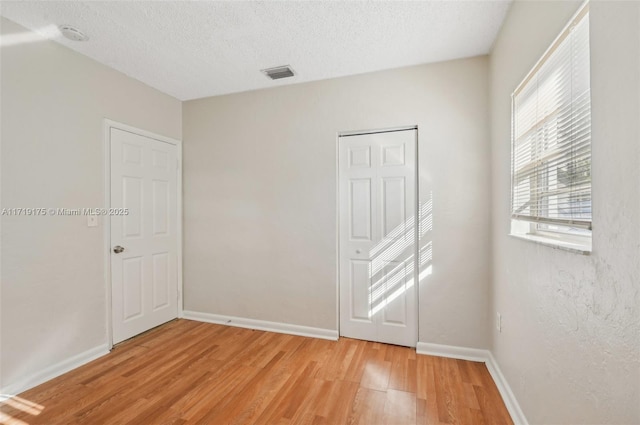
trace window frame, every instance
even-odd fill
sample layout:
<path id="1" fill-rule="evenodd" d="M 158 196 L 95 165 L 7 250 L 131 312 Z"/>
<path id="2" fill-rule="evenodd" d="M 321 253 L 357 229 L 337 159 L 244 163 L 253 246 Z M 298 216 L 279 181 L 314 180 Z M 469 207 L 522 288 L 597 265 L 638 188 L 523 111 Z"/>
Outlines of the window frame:
<path id="1" fill-rule="evenodd" d="M 584 19 L 589 19 L 589 1 L 586 0 L 578 9 L 556 38 L 514 91 L 512 95 L 511 116 L 512 125 L 511 130 L 511 175 L 510 214 L 511 224 L 510 235 L 517 238 L 539 243 L 545 245 L 589 255 L 592 250 L 592 226 L 593 216 L 588 220 L 575 220 L 578 226 L 556 222 L 546 221 L 536 212 L 529 217 L 519 216 L 514 212 L 515 163 L 514 158 L 516 146 L 516 105 L 515 98 L 527 85 L 532 79 L 537 77 L 538 72 L 570 34 L 573 28 Z M 552 191 L 547 187 L 545 191 L 541 192 L 537 189 L 538 185 L 536 184 L 535 195 L 533 187 L 529 189 L 531 193 L 531 204 L 538 206 L 541 194 L 548 194 Z M 590 211 L 592 211 L 592 186 L 590 179 L 589 184 Z M 536 183 L 549 177 L 541 175 L 535 174 Z M 591 167 L 591 138 L 589 144 L 589 174 Z M 534 125 L 544 124 L 546 117 Z M 534 148 L 538 150 L 538 144 L 534 142 Z M 589 117 L 591 117 L 591 107 L 589 107 Z M 546 124 L 542 130 L 547 131 Z M 590 66 L 590 59 L 586 66 Z M 551 119 L 557 121 L 558 117 Z"/>

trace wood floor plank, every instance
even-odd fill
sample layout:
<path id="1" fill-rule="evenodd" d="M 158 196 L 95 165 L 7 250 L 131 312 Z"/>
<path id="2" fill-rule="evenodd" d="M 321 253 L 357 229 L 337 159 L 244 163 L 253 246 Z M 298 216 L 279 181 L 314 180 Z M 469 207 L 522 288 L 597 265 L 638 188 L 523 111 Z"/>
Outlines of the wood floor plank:
<path id="1" fill-rule="evenodd" d="M 296 410 L 295 414 L 289 419 L 289 424 L 302 425 L 311 425 L 318 422 L 322 417 L 316 414 L 318 406 L 324 395 L 321 393 L 322 387 L 322 381 L 315 378 L 309 390 Z"/>
<path id="2" fill-rule="evenodd" d="M 480 406 L 478 402 L 477 397 L 472 384 L 463 381 L 462 385 L 462 389 L 464 393 L 466 407 L 471 409 L 480 410 Z"/>
<path id="3" fill-rule="evenodd" d="M 435 382 L 435 395 L 439 422 L 443 423 L 452 424 L 456 423 L 455 420 L 455 408 L 454 401 L 446 368 L 447 362 L 441 361 L 441 358 L 438 357 L 433 359 L 434 365 L 433 369 Z"/>
<path id="4" fill-rule="evenodd" d="M 416 416 L 417 412 L 416 399 L 415 393 L 412 393 L 390 389 L 386 393 L 387 395 L 384 406 L 384 418 L 382 423 L 386 425 L 403 424 L 416 424 Z"/>
<path id="5" fill-rule="evenodd" d="M 385 390 L 388 388 L 391 371 L 391 362 L 386 360 L 386 346 L 382 346 L 381 344 L 375 343 L 370 346 L 369 351 L 368 358 L 364 367 L 364 370 L 360 384 L 363 387 L 376 390 Z"/>
<path id="6" fill-rule="evenodd" d="M 111 353 L 57 378 L 0 403 L 0 423 L 20 425 L 94 424 L 107 423 L 111 425 L 140 424 L 176 425 L 193 424 L 332 425 L 350 424 L 383 425 L 437 424 L 512 425 L 511 420 L 494 383 L 484 364 L 415 354 L 415 349 L 344 338 L 336 342 L 183 320 L 175 320 L 117 345 Z"/>
<path id="7" fill-rule="evenodd" d="M 368 357 L 368 346 L 366 341 L 344 339 L 350 341 L 352 346 L 356 347 L 347 371 L 344 377 L 344 380 L 348 380 L 354 382 L 360 382 L 364 373 L 365 368 Z"/>
<path id="8" fill-rule="evenodd" d="M 506 412 L 494 405 L 493 401 L 494 397 L 489 389 L 479 386 L 474 386 L 477 398 L 481 408 L 480 410 L 483 417 L 487 423 L 498 425 L 511 425 L 512 422 L 509 416 Z"/>
<path id="9" fill-rule="evenodd" d="M 401 391 L 416 393 L 417 390 L 416 375 L 416 360 L 409 358 L 404 347 L 395 346 L 390 348 L 389 352 L 393 354 L 389 356 L 391 363 L 391 369 L 389 383 L 389 388 Z"/>
<path id="10" fill-rule="evenodd" d="M 432 365 L 429 363 L 431 358 L 430 356 L 419 356 L 416 360 L 416 373 L 417 377 L 421 377 L 424 379 L 417 379 L 416 384 L 416 388 L 417 398 L 423 400 L 427 400 L 428 398 L 435 397 L 435 383 Z"/>
<path id="11" fill-rule="evenodd" d="M 259 373 L 260 369 L 241 365 L 236 366 L 238 367 L 227 368 L 224 373 L 208 381 L 209 385 L 206 397 L 193 403 L 188 409 L 181 413 L 181 417 L 191 422 L 195 423 L 213 412 L 224 410 L 229 401 L 228 396 L 237 393 L 238 389 L 242 388 L 244 383 L 248 381 Z"/>
<path id="12" fill-rule="evenodd" d="M 284 355 L 284 352 L 280 351 L 270 361 L 264 368 L 260 368 L 258 372 L 249 380 L 242 384 L 234 393 L 227 396 L 222 409 L 213 409 L 206 415 L 200 419 L 199 423 L 204 424 L 211 424 L 222 423 L 226 424 L 241 423 L 246 423 L 246 417 L 259 416 L 260 412 L 266 408 L 265 401 L 265 397 L 270 389 L 279 389 L 284 383 L 289 376 L 286 369 L 276 367 Z"/>
<path id="13" fill-rule="evenodd" d="M 384 418 L 384 411 L 386 399 L 386 393 L 382 391 L 372 390 L 360 387 L 357 391 L 353 404 L 351 413 L 346 423 L 350 425 L 366 425 L 383 423 Z"/>
<path id="14" fill-rule="evenodd" d="M 302 372 L 292 374 L 284 384 L 280 392 L 273 400 L 270 406 L 257 418 L 256 423 L 263 424 L 268 424 L 278 422 L 288 422 L 300 406 L 299 398 L 310 390 L 309 389 L 314 387 L 315 378 L 313 376 L 317 368 L 317 362 L 313 361 L 308 363 Z"/>
<path id="15" fill-rule="evenodd" d="M 324 395 L 324 402 L 318 414 L 326 419 L 327 423 L 332 424 L 342 424 L 346 423 L 351 412 L 354 400 L 359 387 L 357 383 L 346 381 L 336 380 L 338 381 L 327 381 L 325 384 L 327 389 L 320 392 Z"/>
<path id="16" fill-rule="evenodd" d="M 357 349 L 357 345 L 351 343 L 346 344 L 339 344 L 340 349 L 335 350 L 336 355 L 331 363 L 336 365 L 336 367 L 322 369 L 326 372 L 330 370 L 329 379 L 335 380 L 338 379 L 344 381 L 349 371 L 349 368 Z"/>
<path id="17" fill-rule="evenodd" d="M 478 362 L 464 361 L 460 361 L 458 364 L 461 378 L 463 382 L 468 383 L 474 385 L 483 385 L 482 370 L 483 365 Z"/>
<path id="18" fill-rule="evenodd" d="M 418 385 L 421 389 L 417 395 L 418 399 L 424 400 L 424 415 L 425 423 L 430 424 L 440 424 L 438 401 L 439 396 L 436 381 L 436 370 L 437 366 L 434 362 L 436 358 L 429 356 L 420 356 L 417 360 L 419 361 L 421 366 L 418 371 L 418 377 L 424 377 L 424 379 L 418 379 Z"/>

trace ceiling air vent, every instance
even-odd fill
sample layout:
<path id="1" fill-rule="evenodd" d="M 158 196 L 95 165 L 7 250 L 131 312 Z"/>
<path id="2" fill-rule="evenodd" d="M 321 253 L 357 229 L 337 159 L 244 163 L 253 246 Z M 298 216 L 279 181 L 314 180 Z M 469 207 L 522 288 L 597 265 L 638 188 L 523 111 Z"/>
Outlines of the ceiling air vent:
<path id="1" fill-rule="evenodd" d="M 290 66 L 286 65 L 287 66 L 282 66 L 266 69 L 260 71 L 265 74 L 269 79 L 275 80 L 292 77 L 295 75 L 293 71 Z"/>

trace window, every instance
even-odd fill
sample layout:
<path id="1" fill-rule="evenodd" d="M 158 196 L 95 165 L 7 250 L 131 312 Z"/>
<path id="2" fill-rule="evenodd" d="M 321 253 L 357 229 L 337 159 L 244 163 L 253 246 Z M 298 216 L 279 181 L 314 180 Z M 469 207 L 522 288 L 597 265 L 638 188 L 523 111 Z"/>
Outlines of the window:
<path id="1" fill-rule="evenodd" d="M 588 4 L 583 7 L 514 92 L 512 96 L 512 189 L 511 198 L 512 234 L 558 246 L 590 252 L 592 215 L 591 206 L 591 134 L 589 23 Z"/>

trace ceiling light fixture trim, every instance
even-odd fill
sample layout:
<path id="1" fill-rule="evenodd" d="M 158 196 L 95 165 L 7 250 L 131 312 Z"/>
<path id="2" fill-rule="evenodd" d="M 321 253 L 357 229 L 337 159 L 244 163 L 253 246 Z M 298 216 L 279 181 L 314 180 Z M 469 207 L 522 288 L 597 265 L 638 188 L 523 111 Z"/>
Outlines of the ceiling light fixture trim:
<path id="1" fill-rule="evenodd" d="M 83 42 L 88 40 L 89 38 L 87 35 L 77 28 L 71 25 L 60 25 L 58 28 L 61 34 L 66 38 L 70 40 L 75 41 Z"/>

